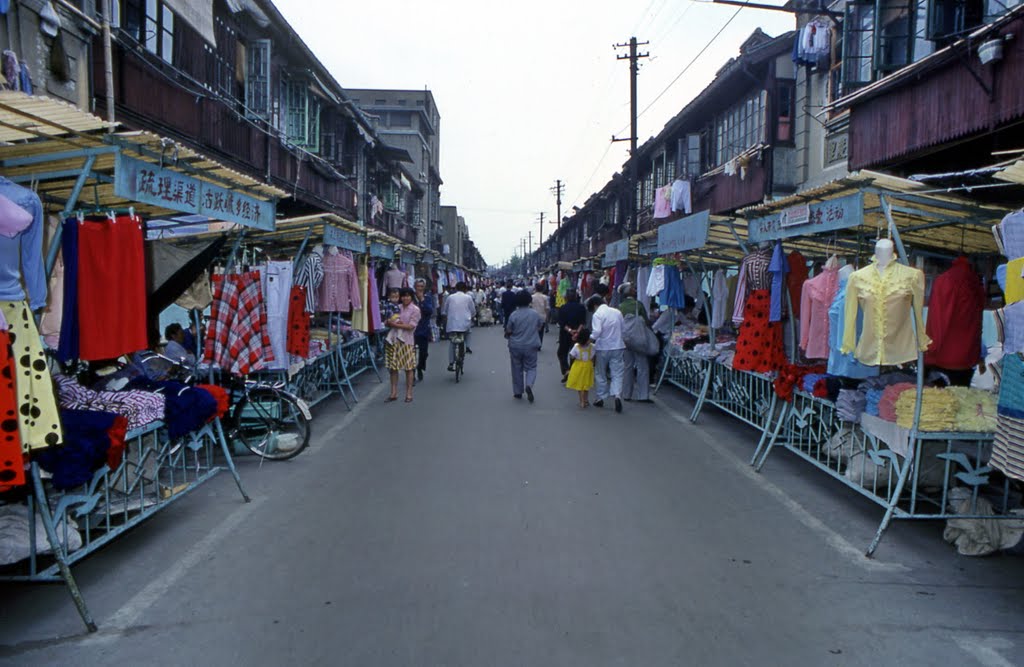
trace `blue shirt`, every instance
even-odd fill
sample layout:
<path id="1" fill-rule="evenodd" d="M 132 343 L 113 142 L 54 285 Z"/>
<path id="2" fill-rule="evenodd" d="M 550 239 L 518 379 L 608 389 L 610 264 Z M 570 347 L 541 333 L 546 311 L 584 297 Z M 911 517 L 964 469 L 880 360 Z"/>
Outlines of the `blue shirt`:
<path id="1" fill-rule="evenodd" d="M 422 301 L 418 304 L 421 312 L 421 318 L 414 332 L 415 338 L 429 338 L 431 334 L 431 328 L 430 321 L 434 311 L 434 296 L 430 293 L 425 293 Z"/>
<path id="2" fill-rule="evenodd" d="M 865 378 L 879 375 L 879 367 L 865 365 L 856 360 L 853 353 L 841 354 L 840 349 L 843 335 L 846 287 L 848 277 L 841 273 L 837 293 L 828 311 L 829 321 L 829 340 L 830 352 L 828 362 L 828 373 L 832 375 L 853 378 Z M 863 314 L 858 312 L 856 332 L 859 339 L 861 333 Z"/>
<path id="3" fill-rule="evenodd" d="M 13 238 L 0 234 L 0 301 L 26 301 L 26 293 L 22 286 L 22 279 L 28 291 L 27 299 L 32 310 L 37 310 L 45 307 L 47 298 L 47 281 L 45 272 L 42 243 L 43 239 L 43 208 L 37 195 L 30 190 L 14 183 L 6 178 L 0 177 L 0 193 L 30 213 L 33 219 L 29 227 Z"/>
<path id="4" fill-rule="evenodd" d="M 772 275 L 772 280 L 770 294 L 770 313 L 769 322 L 781 321 L 783 309 L 782 303 L 785 277 L 789 270 L 788 263 L 783 250 L 781 242 L 776 242 L 772 258 L 769 265 L 769 271 Z"/>

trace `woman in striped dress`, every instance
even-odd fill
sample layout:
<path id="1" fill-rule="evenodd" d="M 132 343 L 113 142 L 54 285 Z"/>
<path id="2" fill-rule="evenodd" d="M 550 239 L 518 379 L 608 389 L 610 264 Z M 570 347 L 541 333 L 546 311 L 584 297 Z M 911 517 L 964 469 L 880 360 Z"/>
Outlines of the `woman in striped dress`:
<path id="1" fill-rule="evenodd" d="M 411 402 L 413 398 L 414 373 L 417 365 L 417 359 L 414 332 L 421 318 L 421 311 L 413 301 L 414 291 L 408 287 L 400 289 L 400 309 L 397 318 L 390 318 L 386 324 L 390 329 L 386 339 L 385 363 L 390 373 L 390 394 L 387 402 L 397 401 L 398 387 L 398 371 L 406 371 L 406 391 L 405 402 Z"/>

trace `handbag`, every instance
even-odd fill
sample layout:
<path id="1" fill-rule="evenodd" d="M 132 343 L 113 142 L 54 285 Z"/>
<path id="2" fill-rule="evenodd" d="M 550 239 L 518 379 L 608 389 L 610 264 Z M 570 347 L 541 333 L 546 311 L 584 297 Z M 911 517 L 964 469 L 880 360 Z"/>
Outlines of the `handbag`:
<path id="1" fill-rule="evenodd" d="M 652 356 L 657 355 L 660 349 L 660 345 L 656 335 L 643 318 L 638 316 L 639 309 L 635 313 L 624 316 L 622 336 L 626 348 L 632 352 L 646 356 Z"/>

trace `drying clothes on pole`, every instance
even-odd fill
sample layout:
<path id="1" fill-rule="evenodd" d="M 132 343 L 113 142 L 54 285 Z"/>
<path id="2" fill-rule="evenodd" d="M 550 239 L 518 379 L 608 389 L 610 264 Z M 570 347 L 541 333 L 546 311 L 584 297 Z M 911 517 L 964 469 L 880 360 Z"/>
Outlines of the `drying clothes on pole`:
<path id="1" fill-rule="evenodd" d="M 671 208 L 672 212 L 681 212 L 688 215 L 692 212 L 691 193 L 691 186 L 689 180 L 677 179 L 671 184 Z"/>

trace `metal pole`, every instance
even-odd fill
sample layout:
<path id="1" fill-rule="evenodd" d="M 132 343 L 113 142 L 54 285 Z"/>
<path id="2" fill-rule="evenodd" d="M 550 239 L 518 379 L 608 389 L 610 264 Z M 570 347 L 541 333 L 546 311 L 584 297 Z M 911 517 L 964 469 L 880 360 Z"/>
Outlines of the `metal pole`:
<path id="1" fill-rule="evenodd" d="M 110 21 L 110 3 L 114 0 L 100 0 L 104 60 L 105 92 L 107 110 L 108 132 L 113 133 L 115 120 L 115 107 L 112 56 L 112 41 Z"/>

